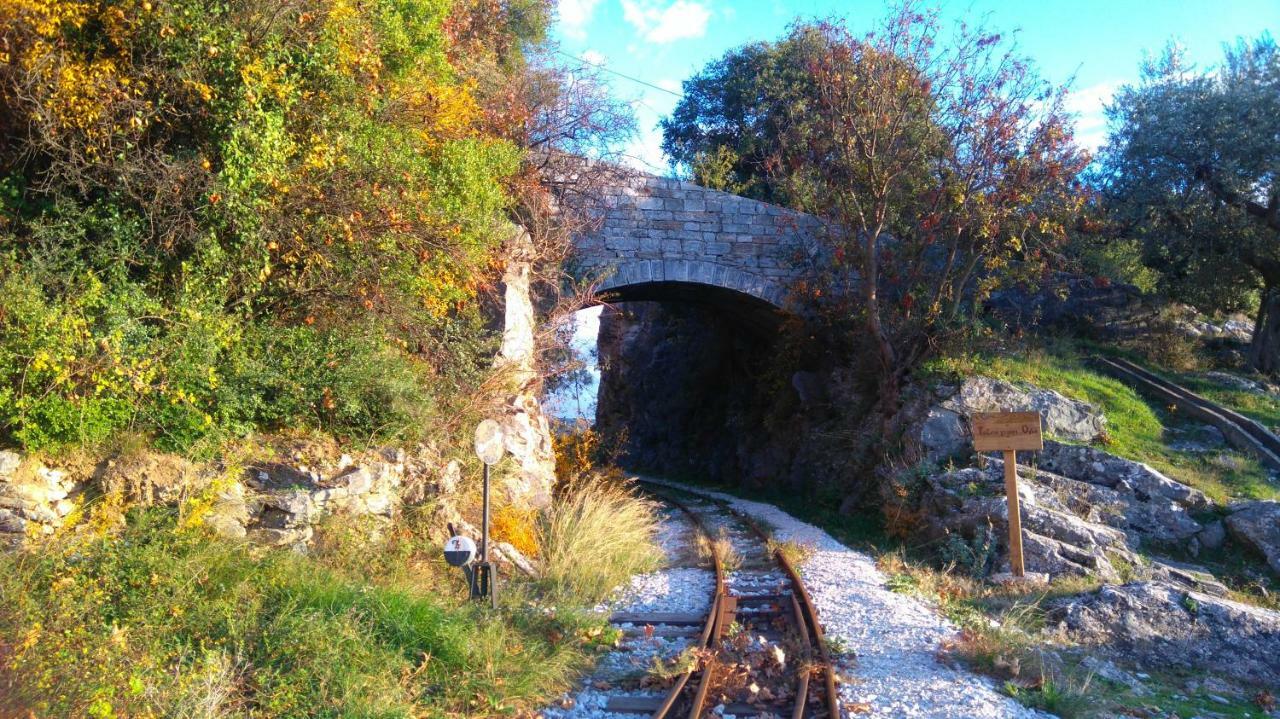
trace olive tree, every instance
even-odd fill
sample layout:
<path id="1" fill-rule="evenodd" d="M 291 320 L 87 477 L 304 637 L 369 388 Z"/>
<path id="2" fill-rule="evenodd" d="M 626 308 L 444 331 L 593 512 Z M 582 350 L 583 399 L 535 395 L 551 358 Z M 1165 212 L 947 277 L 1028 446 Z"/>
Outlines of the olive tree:
<path id="1" fill-rule="evenodd" d="M 1163 272 L 1167 292 L 1207 310 L 1256 309 L 1256 323 L 1249 359 L 1254 368 L 1273 375 L 1280 371 L 1280 52 L 1270 35 L 1251 42 L 1240 42 L 1227 49 L 1224 64 L 1210 72 L 1189 68 L 1176 47 L 1144 65 L 1140 83 L 1120 89 L 1107 111 L 1111 134 L 1102 154 L 1103 192 L 1117 225 L 1144 240 L 1146 260 Z"/>

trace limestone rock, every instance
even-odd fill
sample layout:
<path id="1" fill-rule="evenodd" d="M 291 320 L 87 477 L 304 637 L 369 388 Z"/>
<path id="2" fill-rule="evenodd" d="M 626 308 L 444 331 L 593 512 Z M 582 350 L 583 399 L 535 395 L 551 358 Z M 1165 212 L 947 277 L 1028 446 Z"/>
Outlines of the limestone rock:
<path id="1" fill-rule="evenodd" d="M 507 478 L 503 484 L 509 501 L 522 506 L 543 507 L 550 503 L 552 488 L 555 482 L 555 461 L 550 425 L 539 403 L 539 377 L 536 365 L 535 313 L 532 302 L 531 267 L 534 250 L 529 234 L 522 228 L 515 228 L 507 249 L 509 259 L 503 274 L 505 311 L 503 337 L 495 367 L 505 372 L 512 392 L 506 399 L 498 420 L 504 432 L 505 447 L 518 464 L 517 476 Z"/>
<path id="2" fill-rule="evenodd" d="M 1141 563 L 1134 551 L 1146 543 L 1188 547 L 1205 529 L 1189 514 L 1189 508 L 1162 495 L 1138 491 L 1134 485 L 1165 487 L 1157 478 L 1146 477 L 1144 482 L 1118 482 L 1105 486 L 1072 476 L 1020 465 L 1017 469 L 1024 531 L 1024 553 L 1028 570 L 1045 572 L 1055 576 L 1089 574 L 1111 579 L 1118 576 L 1111 559 L 1120 559 L 1134 566 Z M 986 470 L 972 467 L 939 474 L 926 479 L 920 505 L 930 535 L 938 541 L 954 531 L 971 538 L 988 526 L 996 527 L 1001 552 L 1008 551 L 1003 542 L 1007 532 L 1007 506 L 1004 496 L 1003 461 L 989 457 Z M 1199 588 L 1212 587 L 1211 579 L 1199 582 L 1180 576 L 1174 578 Z M 1111 478 L 1111 474 L 1084 474 L 1091 478 Z M 1165 493 L 1185 496 L 1180 490 L 1165 488 Z M 1144 472 L 1139 464 L 1137 469 L 1124 465 L 1133 472 Z M 1195 505 L 1194 496 L 1186 500 Z"/>
<path id="3" fill-rule="evenodd" d="M 1245 502 L 1235 506 L 1233 513 L 1226 518 L 1225 524 L 1232 537 L 1259 553 L 1265 558 L 1274 573 L 1280 575 L 1280 502 L 1272 500 Z"/>
<path id="4" fill-rule="evenodd" d="M 0 481 L 5 481 L 11 479 L 16 473 L 21 464 L 22 460 L 20 453 L 10 450 L 0 450 Z"/>
<path id="5" fill-rule="evenodd" d="M 27 521 L 12 510 L 8 509 L 0 509 L 0 533 L 9 534 L 21 534 L 25 532 Z"/>
<path id="6" fill-rule="evenodd" d="M 1252 685 L 1280 686 L 1280 613 L 1185 589 L 1161 582 L 1138 582 L 1120 586 L 1108 585 L 1097 591 L 1058 604 L 1050 615 L 1070 640 L 1095 646 L 1146 666 L 1215 673 Z"/>
<path id="7" fill-rule="evenodd" d="M 1097 408 L 1087 403 L 1065 397 L 1056 391 L 1038 388 L 1022 389 L 1006 381 L 982 376 L 969 377 L 958 387 L 944 391 L 945 399 L 930 408 L 920 428 L 919 439 L 929 455 L 935 459 L 950 456 L 969 446 L 971 441 L 968 426 L 969 417 L 978 412 L 1005 411 L 1035 411 L 1041 415 L 1045 433 L 1051 436 L 1073 441 L 1090 442 L 1098 439 L 1105 433 L 1106 419 Z"/>
<path id="8" fill-rule="evenodd" d="M 158 504 L 173 504 L 206 488 L 210 480 L 197 467 L 185 459 L 174 455 L 145 452 L 110 459 L 97 477 L 104 492 L 120 492 L 129 503 L 147 506 Z"/>
<path id="9" fill-rule="evenodd" d="M 1226 539 L 1226 530 L 1223 521 L 1215 521 L 1206 524 L 1196 538 L 1202 548 L 1209 549 L 1216 549 L 1222 546 Z"/>
<path id="10" fill-rule="evenodd" d="M 1046 440 L 1044 451 L 1038 454 L 1039 465 L 1055 473 L 1101 486 L 1132 492 L 1139 499 L 1144 501 L 1163 497 L 1189 509 L 1202 509 L 1209 506 L 1209 500 L 1202 492 L 1167 477 L 1148 465 L 1119 457 L 1092 447 L 1068 445 Z"/>

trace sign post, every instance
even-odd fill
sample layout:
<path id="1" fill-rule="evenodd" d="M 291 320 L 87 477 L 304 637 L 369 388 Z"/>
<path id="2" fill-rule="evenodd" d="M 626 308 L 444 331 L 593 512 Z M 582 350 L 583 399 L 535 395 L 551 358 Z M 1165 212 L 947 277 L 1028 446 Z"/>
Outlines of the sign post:
<path id="1" fill-rule="evenodd" d="M 478 425 L 475 434 L 474 445 L 476 453 L 483 463 L 483 492 L 482 533 L 480 549 L 480 560 L 476 567 L 472 585 L 472 598 L 490 597 L 492 608 L 497 608 L 497 571 L 491 560 L 489 539 L 490 525 L 490 468 L 500 460 L 505 452 L 503 432 L 500 425 L 492 419 L 485 419 Z"/>
<path id="2" fill-rule="evenodd" d="M 1004 474 L 1008 513 L 1010 568 L 1014 577 L 1021 578 L 1025 576 L 1019 498 L 1017 488 L 1016 451 L 1039 451 L 1043 449 L 1041 418 L 1038 412 L 992 412 L 973 414 L 971 424 L 975 450 L 979 452 L 999 451 L 1003 453 Z"/>

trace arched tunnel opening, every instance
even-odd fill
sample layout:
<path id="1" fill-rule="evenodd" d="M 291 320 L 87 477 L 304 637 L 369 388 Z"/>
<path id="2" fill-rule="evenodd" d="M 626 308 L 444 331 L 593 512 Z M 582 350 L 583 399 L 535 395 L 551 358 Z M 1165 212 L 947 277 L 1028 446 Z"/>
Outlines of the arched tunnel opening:
<path id="1" fill-rule="evenodd" d="M 813 487 L 823 453 L 814 445 L 812 429 L 828 425 L 833 415 L 828 394 L 830 373 L 824 353 L 804 320 L 754 296 L 719 287 L 678 282 L 641 284 L 612 289 L 600 298 L 604 304 L 579 312 L 574 343 L 588 361 L 591 380 L 580 382 L 571 394 L 551 398 L 552 411 L 563 417 L 576 415 L 594 426 L 604 447 L 614 450 L 617 463 L 627 470 L 672 478 L 710 481 L 722 484 L 774 489 Z"/>

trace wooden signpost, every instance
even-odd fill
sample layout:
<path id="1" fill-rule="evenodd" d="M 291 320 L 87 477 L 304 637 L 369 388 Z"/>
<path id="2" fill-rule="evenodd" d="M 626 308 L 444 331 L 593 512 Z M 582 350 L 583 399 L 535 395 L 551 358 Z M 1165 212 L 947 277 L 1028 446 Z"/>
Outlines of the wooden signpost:
<path id="1" fill-rule="evenodd" d="M 972 414 L 971 425 L 975 450 L 979 452 L 998 451 L 1003 452 L 1005 487 L 1007 499 L 1010 552 L 1010 567 L 1013 575 L 1020 578 L 1025 576 L 1020 515 L 1020 506 L 1017 488 L 1016 451 L 1039 451 L 1043 449 L 1042 425 L 1039 412 L 992 412 Z"/>

